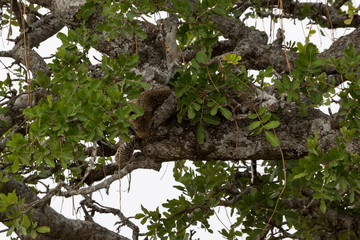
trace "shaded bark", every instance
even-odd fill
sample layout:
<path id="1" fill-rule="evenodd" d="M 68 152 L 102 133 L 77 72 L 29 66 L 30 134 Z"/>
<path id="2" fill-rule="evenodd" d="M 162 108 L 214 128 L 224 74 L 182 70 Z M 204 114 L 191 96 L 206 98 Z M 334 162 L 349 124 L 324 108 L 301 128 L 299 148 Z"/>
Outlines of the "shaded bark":
<path id="1" fill-rule="evenodd" d="M 169 99 L 156 114 L 157 118 L 147 137 L 138 141 L 136 147 L 141 152 L 133 155 L 133 161 L 121 167 L 124 172 L 122 176 L 136 169 L 150 169 L 159 170 L 162 162 L 190 159 L 194 161 L 231 160 L 281 160 L 280 152 L 267 141 L 263 134 L 253 137 L 248 129 L 251 122 L 247 115 L 235 112 L 233 121 L 222 119 L 219 126 L 205 126 L 205 144 L 199 145 L 196 139 L 196 126 L 185 120 L 180 125 L 176 118 L 176 99 Z M 235 53 L 243 58 L 242 63 L 249 69 L 260 70 L 272 65 L 278 73 L 289 73 L 287 61 L 292 69 L 299 54 L 283 50 L 280 44 L 269 44 L 266 33 L 246 26 L 242 22 L 215 15 L 207 19 L 199 19 L 204 21 L 211 20 L 226 39 L 216 42 L 213 54 L 217 58 L 229 53 Z M 159 84 L 167 83 L 175 72 L 170 63 L 173 56 L 170 56 L 168 50 L 161 37 L 165 34 L 165 42 L 174 43 L 174 32 L 170 32 L 178 22 L 171 18 L 170 25 L 165 28 L 139 20 L 140 27 L 147 35 L 147 39 L 136 39 L 132 36 L 121 36 L 110 42 L 104 34 L 95 48 L 103 54 L 116 57 L 121 53 L 138 54 L 140 58 L 137 71 L 143 75 L 143 81 Z M 325 152 L 335 145 L 334 139 L 341 134 L 333 118 L 315 109 L 309 109 L 307 116 L 300 116 L 299 109 L 296 105 L 277 100 L 278 107 L 271 111 L 281 118 L 281 125 L 276 130 L 286 160 L 298 159 L 307 155 L 307 140 L 316 130 L 320 145 Z M 34 48 L 47 39 L 53 36 L 65 26 L 71 29 L 75 29 L 80 26 L 81 20 L 75 17 L 84 1 L 75 1 L 61 0 L 53 1 L 43 0 L 31 2 L 49 9 L 51 13 L 43 17 L 29 26 L 15 41 L 15 46 L 10 51 L 0 51 L 0 57 L 11 57 L 18 63 L 25 65 L 26 59 L 24 44 L 25 38 L 30 37 L 28 52 L 30 56 L 29 68 L 35 78 L 38 70 L 50 76 L 52 71 Z M 41 204 L 34 208 L 33 219 L 40 225 L 50 226 L 51 232 L 47 234 L 40 234 L 38 239 L 128 239 L 91 221 L 72 220 L 64 217 L 45 204 Z M 12 129 L 12 133 L 0 141 L 0 151 L 4 150 L 11 135 L 22 130 L 24 122 L 23 110 L 28 106 L 28 94 L 9 96 L 8 112 L 0 115 L 0 136 Z M 353 42 L 356 51 L 360 50 L 359 26 L 360 22 L 359 17 L 355 16 L 350 26 L 356 28 L 353 32 L 335 41 L 329 49 L 319 54 L 323 57 L 342 57 L 344 50 Z M 322 3 L 310 4 L 313 9 L 319 9 L 320 16 L 310 16 L 311 20 L 327 23 L 330 15 L 332 27 L 343 27 L 344 15 L 340 16 L 337 11 L 345 1 L 337 1 L 327 10 Z M 22 183 L 12 179 L 4 185 L 0 192 L 6 194 L 14 190 L 29 203 L 40 200 L 35 193 Z M 102 180 L 107 176 L 112 176 L 109 184 L 117 179 L 114 175 L 119 166 L 112 164 L 92 171 L 84 182 L 90 184 Z M 87 186 L 81 189 L 68 189 L 58 195 L 68 197 L 78 194 L 89 194 L 95 189 L 107 188 L 105 182 L 92 188 Z M 186 62 L 195 57 L 198 49 L 189 48 L 180 53 L 176 53 L 175 60 L 182 59 Z M 115 156 L 118 145 L 104 147 L 101 143 L 97 152 L 99 156 Z M 284 12 L 291 14 L 295 13 L 304 6 L 293 1 L 284 1 Z M 87 24 L 92 33 L 96 33 L 96 25 L 104 19 L 96 11 Z M 37 100 L 49 94 L 42 90 L 31 92 L 35 105 Z M 349 151 L 360 153 L 359 139 L 355 139 L 349 146 Z M 244 11 L 251 6 L 251 1 L 238 1 L 237 7 Z M 354 218 L 349 220 L 344 218 L 345 227 L 351 227 L 359 221 Z M 337 214 L 329 210 L 326 215 L 336 223 Z M 324 72 L 331 74 L 334 69 L 324 68 Z M 170 45 L 172 52 L 176 51 L 176 46 Z M 5 221 L 5 216 L 0 214 L 0 221 Z M 267 4 L 268 0 L 260 3 Z M 294 208 L 298 206 L 288 206 Z"/>

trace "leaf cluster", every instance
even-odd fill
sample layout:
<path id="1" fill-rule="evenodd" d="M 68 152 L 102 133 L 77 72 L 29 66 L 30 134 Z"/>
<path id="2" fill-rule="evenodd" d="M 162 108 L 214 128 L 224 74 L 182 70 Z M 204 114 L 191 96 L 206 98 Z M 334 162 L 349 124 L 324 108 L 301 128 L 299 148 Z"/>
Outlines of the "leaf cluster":
<path id="1" fill-rule="evenodd" d="M 101 67 L 103 78 L 95 78 L 90 76 L 88 53 L 89 46 L 97 40 L 90 38 L 83 32 L 69 30 L 68 36 L 61 33 L 57 36 L 62 40 L 63 44 L 59 49 L 51 65 L 53 75 L 50 77 L 39 72 L 37 81 L 33 81 L 33 88 L 42 88 L 50 93 L 33 107 L 25 108 L 24 113 L 29 122 L 28 139 L 20 134 L 14 134 L 11 140 L 7 142 L 8 151 L 11 153 L 4 158 L 6 162 L 12 163 L 11 172 L 16 173 L 34 165 L 38 167 L 38 174 L 44 174 L 46 168 L 60 166 L 62 170 L 58 172 L 57 180 L 64 179 L 63 170 L 73 165 L 74 161 L 84 161 L 86 157 L 83 152 L 85 146 L 79 142 L 92 142 L 104 139 L 112 143 L 115 137 L 119 136 L 126 141 L 130 140 L 128 135 L 129 121 L 143 114 L 143 110 L 137 105 L 129 102 L 129 100 L 136 98 L 147 85 L 138 81 L 141 77 L 130 70 L 137 65 L 138 55 L 128 56 L 119 55 L 117 60 L 103 56 Z M 76 177 L 81 171 L 76 167 L 70 169 Z M 75 43 L 83 44 L 80 48 Z M 88 39 L 82 42 L 84 38 Z"/>
<path id="2" fill-rule="evenodd" d="M 239 73 L 235 74 L 233 70 L 233 62 L 229 63 L 220 61 L 214 63 L 208 64 L 209 58 L 204 51 L 199 51 L 187 66 L 180 70 L 179 73 L 172 83 L 176 88 L 176 95 L 178 98 L 178 122 L 180 122 L 185 118 L 198 125 L 197 132 L 197 140 L 201 145 L 204 141 L 204 124 L 217 125 L 221 124 L 221 119 L 218 115 L 218 113 L 230 121 L 233 118 L 230 109 L 231 100 L 230 96 L 237 92 L 245 91 L 248 87 L 247 70 L 242 66 L 240 66 Z"/>
<path id="3" fill-rule="evenodd" d="M 299 57 L 295 62 L 296 69 L 288 75 L 284 73 L 282 80 L 273 80 L 275 86 L 279 91 L 281 93 L 286 93 L 287 97 L 287 101 L 296 103 L 301 106 L 301 114 L 306 115 L 309 106 L 314 107 L 325 103 L 329 104 L 329 102 L 325 102 L 324 99 L 328 98 L 330 94 L 334 94 L 335 92 L 334 82 L 328 83 L 326 77 L 326 73 L 321 73 L 322 69 L 325 65 L 325 59 L 317 57 L 318 50 L 314 44 L 310 43 L 304 46 L 298 42 Z"/>
<path id="4" fill-rule="evenodd" d="M 291 169 L 291 173 L 288 180 L 293 192 L 293 196 L 299 199 L 308 197 L 301 194 L 301 189 L 311 189 L 312 193 L 312 198 L 319 201 L 319 210 L 325 215 L 327 208 L 338 209 L 349 215 L 358 215 L 359 213 L 356 201 L 360 193 L 360 183 L 358 176 L 360 155 L 354 154 L 346 150 L 348 142 L 356 136 L 356 130 L 349 130 L 345 127 L 341 128 L 342 136 L 337 141 L 337 146 L 331 149 L 327 152 L 323 152 L 318 143 L 317 135 L 308 139 L 308 156 L 300 159 L 297 166 Z M 294 226 L 300 232 L 303 230 L 314 237 L 313 226 L 313 221 L 309 221 L 305 218 L 300 221 L 293 221 L 289 227 Z M 318 216 L 321 220 L 323 229 L 332 229 L 332 224 L 330 220 L 329 222 L 323 214 Z M 347 239 L 346 236 L 351 238 L 353 233 L 352 230 L 341 233 L 342 239 Z"/>
<path id="5" fill-rule="evenodd" d="M 221 35 L 211 19 L 215 14 L 233 20 L 243 14 L 241 8 L 233 8 L 237 0 L 208 0 L 198 1 L 172 0 L 172 9 L 166 9 L 164 0 L 154 1 L 148 0 L 136 1 L 87 0 L 77 16 L 82 23 L 81 27 L 75 30 L 69 30 L 67 34 L 59 33 L 58 37 L 62 42 L 51 65 L 52 75 L 48 76 L 39 71 L 37 80 L 32 81 L 32 89 L 41 89 L 47 94 L 34 105 L 23 110 L 28 123 L 26 136 L 19 133 L 12 135 L 6 146 L 7 154 L 3 156 L 5 171 L 21 181 L 23 174 L 45 177 L 49 168 L 55 169 L 55 180 L 65 180 L 64 169 L 70 169 L 71 176 L 80 177 L 81 170 L 76 163 L 88 161 L 84 152 L 85 144 L 91 143 L 95 145 L 97 141 L 114 142 L 116 137 L 128 141 L 129 121 L 143 114 L 142 108 L 129 101 L 138 97 L 148 85 L 138 81 L 141 77 L 133 71 L 139 59 L 137 55 L 120 55 L 116 59 L 103 56 L 99 67 L 95 71 L 88 57 L 91 47 L 96 45 L 100 37 L 87 29 L 85 23 L 100 15 L 102 19 L 95 31 L 105 33 L 108 41 L 123 36 L 136 36 L 143 39 L 148 36 L 141 30 L 138 18 L 162 10 L 178 15 L 179 25 L 177 39 L 180 50 L 194 50 L 193 59 L 181 66 L 172 80 L 178 100 L 178 122 L 187 121 L 197 125 L 197 140 L 200 145 L 205 142 L 205 128 L 214 125 L 218 125 L 225 120 L 233 120 L 233 111 L 231 107 L 233 96 L 252 95 L 250 85 L 263 84 L 264 77 L 271 77 L 271 67 L 261 71 L 255 80 L 249 76 L 245 67 L 241 65 L 241 57 L 234 54 L 218 56 L 212 52 Z M 345 117 L 337 145 L 326 153 L 320 148 L 316 136 L 308 140 L 308 155 L 298 161 L 286 162 L 286 172 L 290 174 L 287 187 L 271 221 L 272 226 L 293 228 L 309 239 L 333 228 L 332 223 L 323 215 L 331 208 L 355 217 L 359 215 L 357 200 L 360 192 L 360 182 L 358 178 L 360 156 L 347 151 L 348 143 L 359 134 L 360 120 L 360 84 L 359 69 L 360 53 L 355 53 L 352 44 L 345 52 L 345 57 L 325 59 L 318 57 L 318 48 L 308 40 L 315 31 L 311 29 L 304 45 L 291 42 L 287 45 L 299 53 L 294 71 L 273 82 L 281 94 L 286 94 L 287 100 L 301 105 L 301 113 L 306 114 L 308 108 L 330 103 L 331 96 L 335 93 L 335 81 L 322 72 L 324 66 L 333 66 L 347 84 L 338 94 L 342 100 L 340 114 Z M 220 206 L 229 206 L 230 216 L 235 219 L 229 229 L 223 229 L 219 232 L 228 240 L 247 234 L 247 239 L 258 239 L 271 215 L 285 180 L 282 174 L 283 168 L 277 161 L 263 161 L 264 172 L 258 185 L 251 183 L 244 166 L 225 161 L 195 162 L 191 168 L 182 161 L 178 161 L 174 169 L 174 176 L 179 185 L 173 186 L 181 192 L 180 196 L 163 204 L 164 212 L 158 209 L 151 211 L 142 206 L 142 212 L 135 217 L 148 227 L 147 236 L 153 239 L 189 239 L 188 228 L 198 226 L 213 233 L 208 218 L 216 214 L 215 209 Z M 48 227 L 39 227 L 31 221 L 31 213 L 24 204 L 24 199 L 19 199 L 14 192 L 7 195 L 0 194 L 0 212 L 6 213 L 9 228 L 8 235 L 15 231 L 36 238 L 36 232 L 45 233 L 49 231 Z M 273 131 L 281 123 L 276 116 L 261 108 L 247 116 L 255 121 L 248 127 L 254 137 L 264 131 L 267 139 L 274 146 L 281 144 Z M 311 200 L 318 201 L 318 205 L 306 214 L 286 206 L 286 199 L 305 200 L 310 197 L 302 192 L 311 189 Z M 244 17 L 255 17 L 260 13 L 266 13 L 272 6 L 262 6 L 260 1 L 253 1 L 254 6 Z M 299 12 L 299 19 L 314 19 L 314 9 L 307 3 Z M 13 87 L 10 77 L 0 83 L 0 96 L 4 98 Z M 349 1 L 348 18 L 345 23 L 350 24 L 358 9 Z M 9 180 L 9 176 L 0 171 L 0 184 Z M 343 239 L 353 237 L 350 229 L 342 234 Z M 97 158 L 96 166 L 105 164 L 105 158 Z M 15 21 L 6 13 L 3 22 Z M 24 70 L 20 68 L 16 71 L 20 77 L 24 75 Z M 94 77 L 94 71 L 100 73 L 101 77 Z M 5 113 L 8 108 L 1 108 L 0 113 Z M 20 81 L 20 91 L 24 90 Z"/>
<path id="6" fill-rule="evenodd" d="M 263 130 L 265 131 L 265 135 L 267 139 L 273 146 L 277 147 L 280 143 L 279 139 L 275 136 L 273 132 L 267 130 L 276 129 L 280 124 L 279 120 L 274 120 L 270 121 L 273 117 L 273 119 L 277 119 L 277 117 L 273 115 L 269 112 L 265 112 L 267 108 L 263 107 L 261 108 L 260 108 L 258 112 L 249 114 L 248 117 L 251 119 L 259 119 L 256 121 L 252 122 L 249 126 L 249 130 L 251 131 L 250 135 L 253 136 L 259 135 Z"/>
<path id="7" fill-rule="evenodd" d="M 7 195 L 0 193 L 0 212 L 6 214 L 7 221 L 2 222 L 6 225 L 9 226 L 9 230 L 8 230 L 6 235 L 9 237 L 15 230 L 23 235 L 30 235 L 31 239 L 36 239 L 37 233 L 46 233 L 50 231 L 50 228 L 46 226 L 38 226 L 37 222 L 31 222 L 31 211 L 28 210 L 25 204 L 25 199 L 20 199 L 16 194 L 15 190 Z"/>
<path id="8" fill-rule="evenodd" d="M 213 208 L 218 205 L 220 201 L 226 194 L 220 190 L 221 186 L 225 183 L 231 181 L 228 171 L 235 172 L 235 167 L 221 161 L 203 162 L 195 162 L 195 169 L 185 166 L 183 161 L 175 163 L 174 174 L 175 180 L 182 185 L 173 186 L 183 193 L 176 199 L 169 200 L 162 205 L 167 211 L 161 214 L 157 208 L 156 211 L 150 211 L 142 207 L 143 213 L 137 214 L 136 218 L 142 219 L 141 223 L 145 224 L 147 221 L 148 229 L 147 235 L 153 239 L 157 237 L 161 239 L 184 239 L 187 235 L 185 230 L 191 226 L 199 225 L 211 233 L 213 232 L 208 222 L 208 218 L 215 214 Z"/>
<path id="9" fill-rule="evenodd" d="M 349 44 L 351 45 L 345 50 L 343 57 L 339 58 L 329 58 L 329 65 L 335 68 L 338 73 L 342 75 L 343 87 L 342 91 L 338 95 L 341 100 L 341 106 L 339 112 L 340 115 L 344 117 L 343 125 L 349 128 L 360 128 L 360 69 L 359 65 L 360 61 L 360 51 L 355 54 L 353 44 Z"/>

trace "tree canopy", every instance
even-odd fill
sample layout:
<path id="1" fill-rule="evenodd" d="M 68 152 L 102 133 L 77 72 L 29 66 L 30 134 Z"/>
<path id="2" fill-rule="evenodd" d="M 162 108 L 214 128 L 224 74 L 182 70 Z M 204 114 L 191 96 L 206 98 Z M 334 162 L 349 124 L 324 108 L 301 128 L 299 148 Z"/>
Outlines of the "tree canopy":
<path id="1" fill-rule="evenodd" d="M 360 239 L 360 178 L 360 102 L 360 30 L 359 3 L 343 0 L 312 1 L 284 0 L 155 0 L 114 1 L 110 0 L 41 0 L 17 1 L 1 0 L 1 29 L 8 36 L 2 41 L 12 43 L 10 49 L 0 51 L 0 59 L 12 59 L 1 72 L 0 93 L 0 152 L 0 221 L 5 225 L 8 236 L 14 233 L 21 239 L 187 239 L 197 239 L 195 225 L 211 233 L 214 229 L 209 220 L 219 206 L 226 208 L 232 222 L 218 231 L 226 239 Z M 92 193 L 109 187 L 135 170 L 150 169 L 159 171 L 164 162 L 174 162 L 173 173 L 179 196 L 158 205 L 162 208 L 148 209 L 142 206 L 142 211 L 132 216 L 125 216 L 117 204 L 107 206 L 94 199 Z M 82 196 L 79 205 L 85 219 L 68 219 L 53 209 L 50 203 L 52 198 Z M 130 228 L 132 236 L 113 231 L 93 220 L 94 215 L 111 213 L 118 217 L 118 229 Z M 55 35 L 62 43 L 51 56 L 43 56 L 38 51 L 39 45 Z M 301 27 L 302 22 L 308 26 L 305 41 L 288 41 L 288 26 Z M 333 42 L 327 49 L 321 49 L 312 41 L 316 35 Z M 324 33 L 327 28 L 331 33 L 344 28 L 352 30 L 337 39 Z M 269 30 L 260 29 L 250 23 L 265 20 L 270 21 Z M 340 110 L 324 113 L 318 108 L 336 104 Z M 93 50 L 97 51 L 101 57 L 93 57 Z M 142 232 L 139 225 L 145 225 L 147 230 Z M 40 186 L 47 183 L 45 193 Z"/>

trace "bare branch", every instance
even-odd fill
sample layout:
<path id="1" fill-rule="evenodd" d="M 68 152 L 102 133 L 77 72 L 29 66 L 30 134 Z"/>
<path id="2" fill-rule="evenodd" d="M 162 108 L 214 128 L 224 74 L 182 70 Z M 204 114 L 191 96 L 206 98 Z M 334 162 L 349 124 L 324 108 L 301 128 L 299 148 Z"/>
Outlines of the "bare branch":
<path id="1" fill-rule="evenodd" d="M 137 225 L 136 225 L 131 221 L 118 209 L 103 206 L 86 196 L 84 200 L 80 202 L 80 204 L 86 206 L 94 211 L 101 213 L 110 213 L 119 217 L 121 221 L 119 224 L 120 224 L 119 228 L 120 228 L 124 225 L 125 225 L 130 228 L 133 232 L 132 237 L 133 240 L 135 240 L 139 239 L 140 231 Z"/>
<path id="2" fill-rule="evenodd" d="M 101 189 L 107 189 L 110 185 L 110 184 L 119 179 L 119 175 L 117 171 L 115 171 L 113 175 L 100 183 L 96 184 L 98 185 L 91 186 L 77 190 L 72 189 L 68 186 L 64 185 L 67 191 L 66 192 L 62 192 L 57 195 L 61 196 L 68 197 L 76 195 L 85 195 L 97 191 Z M 160 170 L 161 164 L 162 163 L 157 163 L 153 161 L 144 159 L 144 157 L 140 155 L 135 155 L 138 159 L 127 163 L 121 170 L 120 173 L 120 178 L 122 178 L 136 169 L 152 169 L 158 171 Z"/>

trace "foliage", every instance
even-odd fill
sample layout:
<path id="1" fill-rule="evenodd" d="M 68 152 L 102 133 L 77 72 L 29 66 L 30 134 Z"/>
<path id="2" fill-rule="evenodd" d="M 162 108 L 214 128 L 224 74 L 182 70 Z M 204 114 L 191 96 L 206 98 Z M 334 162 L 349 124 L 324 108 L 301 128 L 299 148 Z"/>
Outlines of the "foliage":
<path id="1" fill-rule="evenodd" d="M 350 44 L 349 48 L 346 48 L 344 57 L 338 59 L 330 58 L 329 65 L 335 67 L 337 71 L 345 77 L 343 81 L 347 83 L 343 91 L 339 95 L 339 96 L 343 102 L 342 104 L 342 108 L 340 111 L 340 115 L 345 116 L 343 124 L 349 128 L 354 128 L 358 129 L 360 126 L 360 88 L 360 67 L 357 65 L 360 60 L 360 52 L 355 53 L 353 44 Z"/>
<path id="2" fill-rule="evenodd" d="M 318 48 L 309 38 L 316 32 L 311 29 L 305 43 L 288 42 L 288 46 L 297 56 L 292 69 L 278 77 L 273 75 L 273 66 L 267 66 L 260 70 L 256 77 L 250 75 L 245 66 L 246 58 L 235 53 L 217 54 L 214 49 L 224 35 L 212 20 L 213 15 L 240 22 L 236 17 L 263 17 L 270 7 L 261 5 L 261 1 L 255 1 L 251 10 L 243 14 L 241 9 L 232 7 L 239 1 L 231 0 L 205 0 L 201 1 L 173 0 L 171 9 L 165 0 L 153 1 L 112 1 L 88 0 L 78 13 L 76 21 L 81 21 L 80 27 L 56 34 L 62 43 L 48 67 L 51 69 L 51 76 L 39 71 L 36 79 L 31 81 L 31 92 L 27 89 L 24 70 L 20 67 L 16 72 L 18 77 L 23 79 L 17 85 L 19 92 L 26 92 L 30 98 L 33 92 L 40 94 L 34 106 L 28 106 L 22 113 L 27 125 L 20 131 L 13 133 L 13 127 L 2 136 L 9 139 L 1 156 L 0 184 L 4 184 L 12 178 L 21 181 L 31 174 L 34 178 L 52 178 L 57 182 L 70 182 L 83 177 L 84 169 L 94 159 L 85 154 L 86 145 L 96 146 L 101 141 L 111 144 L 119 140 L 130 141 L 130 121 L 144 114 L 144 109 L 130 101 L 139 97 L 143 90 L 150 87 L 135 71 L 139 64 L 140 54 L 118 54 L 116 58 L 104 55 L 96 66 L 89 59 L 89 50 L 96 46 L 103 37 L 110 42 L 120 37 L 135 36 L 146 40 L 148 36 L 143 30 L 143 17 L 161 11 L 177 15 L 179 22 L 177 38 L 179 51 L 194 51 L 193 58 L 179 64 L 170 82 L 177 98 L 177 122 L 196 126 L 196 138 L 199 145 L 206 144 L 206 130 L 228 121 L 236 121 L 238 99 L 254 103 L 258 96 L 257 90 L 264 92 L 267 86 L 273 84 L 276 89 L 276 100 L 295 103 L 300 108 L 299 112 L 305 117 L 310 108 L 315 108 L 332 103 L 335 96 L 340 98 L 341 134 L 333 141 L 337 144 L 327 151 L 320 147 L 317 132 L 307 139 L 307 157 L 286 161 L 284 170 L 281 161 L 262 161 L 261 180 L 251 179 L 249 170 L 244 162 L 218 161 L 195 161 L 190 165 L 185 161 L 177 161 L 172 174 L 179 185 L 173 186 L 182 194 L 177 198 L 171 199 L 154 210 L 141 207 L 142 211 L 135 216 L 147 229 L 146 236 L 152 239 L 190 239 L 190 227 L 198 226 L 213 234 L 209 218 L 217 215 L 217 209 L 225 207 L 234 221 L 229 228 L 224 228 L 218 231 L 226 240 L 241 237 L 248 239 L 258 239 L 269 226 L 276 231 L 276 237 L 283 238 L 290 229 L 295 231 L 294 236 L 302 236 L 307 239 L 318 238 L 334 231 L 333 220 L 326 215 L 331 211 L 337 211 L 346 216 L 357 218 L 360 213 L 357 201 L 360 195 L 360 182 L 358 178 L 360 159 L 359 154 L 348 150 L 351 143 L 360 134 L 360 52 L 356 52 L 352 44 L 347 47 L 342 58 L 320 57 Z M 32 209 L 14 192 L 7 194 L 0 193 L 0 212 L 6 215 L 9 236 L 13 231 L 36 238 L 37 234 L 51 231 L 50 227 L 40 226 L 31 219 Z M 264 106 L 257 105 L 247 110 L 245 118 L 248 122 L 249 139 L 265 136 L 269 143 L 282 152 L 281 143 L 275 132 L 282 125 L 279 115 L 285 110 L 280 107 L 272 113 Z M 350 239 L 360 235 L 359 229 L 340 229 L 333 238 Z M 4 97 L 15 88 L 10 75 L 0 83 L 0 96 Z M 299 10 L 298 19 L 314 19 L 314 9 L 307 3 Z M 343 87 L 336 90 L 337 82 L 322 70 L 326 67 L 332 67 L 342 78 Z M 349 1 L 346 23 L 351 24 L 359 9 Z M 99 168 L 113 162 L 112 157 L 97 157 L 92 167 Z M 86 25 L 97 13 L 102 19 L 93 33 Z M 17 19 L 6 13 L 4 23 Z M 8 107 L 0 107 L 0 114 L 8 113 Z M 27 185 L 36 186 L 39 182 L 35 179 Z M 325 22 L 320 19 L 318 25 L 325 26 Z M 49 169 L 54 170 L 48 176 Z"/>
<path id="3" fill-rule="evenodd" d="M 5 225 L 9 226 L 9 230 L 7 232 L 7 236 L 10 236 L 14 230 L 21 233 L 23 235 L 31 235 L 32 239 L 36 239 L 37 233 L 45 233 L 50 231 L 50 228 L 46 226 L 41 226 L 37 227 L 37 223 L 31 221 L 31 211 L 29 207 L 24 204 L 25 200 L 23 199 L 19 199 L 16 194 L 14 189 L 14 191 L 6 195 L 1 193 L 0 196 L 1 201 L 0 202 L 0 213 L 6 213 L 7 221 L 4 222 Z M 1 180 L 4 181 L 4 178 Z"/>
<path id="4" fill-rule="evenodd" d="M 90 39 L 83 40 L 82 31 L 76 32 L 69 30 L 68 36 L 59 32 L 58 37 L 62 40 L 63 44 L 58 50 L 56 57 L 51 65 L 53 72 L 53 79 L 39 72 L 39 78 L 32 83 L 34 88 L 40 87 L 51 93 L 32 108 L 25 109 L 24 113 L 32 123 L 29 129 L 29 138 L 25 139 L 22 134 L 14 134 L 7 145 L 11 154 L 4 158 L 5 162 L 12 162 L 12 173 L 24 171 L 33 164 L 39 167 L 38 175 L 48 166 L 53 167 L 60 165 L 64 171 L 72 164 L 74 158 L 80 160 L 85 160 L 83 153 L 84 145 L 78 145 L 80 140 L 87 142 L 97 141 L 105 137 L 112 140 L 119 135 L 125 140 L 129 141 L 128 130 L 129 124 L 128 120 L 135 118 L 143 113 L 142 109 L 126 100 L 138 97 L 141 91 L 147 84 L 136 81 L 141 77 L 130 71 L 136 64 L 138 56 L 119 56 L 118 60 L 103 57 L 101 68 L 105 75 L 102 80 L 87 76 L 89 61 L 86 55 L 90 45 L 94 40 Z M 83 50 L 78 49 L 72 42 L 83 44 Z M 57 180 L 64 179 L 63 173 L 58 172 Z M 79 170 L 71 167 L 72 174 L 77 175 Z M 19 163 L 23 164 L 23 168 L 19 170 Z M 136 113 L 130 116 L 131 111 Z"/>
<path id="5" fill-rule="evenodd" d="M 121 55 L 116 59 L 106 57 L 102 58 L 101 70 L 104 74 L 102 80 L 88 76 L 90 63 L 88 57 L 89 48 L 97 39 L 96 35 L 88 35 L 80 29 L 76 31 L 69 30 L 68 35 L 59 32 L 58 38 L 62 40 L 62 46 L 58 48 L 55 58 L 50 65 L 54 74 L 51 78 L 38 71 L 39 77 L 32 84 L 34 89 L 42 89 L 48 93 L 36 106 L 24 110 L 25 115 L 31 124 L 28 130 L 28 138 L 19 133 L 13 134 L 7 144 L 7 151 L 10 153 L 3 157 L 3 163 L 9 164 L 9 173 L 15 174 L 19 180 L 24 178 L 23 174 L 34 168 L 32 172 L 33 176 L 44 177 L 48 168 L 60 168 L 54 173 L 55 181 L 62 181 L 66 179 L 65 171 L 70 170 L 71 176 L 80 177 L 81 169 L 74 161 L 87 161 L 84 152 L 85 145 L 79 142 L 95 142 L 104 138 L 114 142 L 114 138 L 119 136 L 126 141 L 130 140 L 128 133 L 129 121 L 143 114 L 143 110 L 137 105 L 126 100 L 137 98 L 143 89 L 148 87 L 148 84 L 137 81 L 142 77 L 130 71 L 137 64 L 138 55 L 128 56 Z M 31 223 L 27 215 L 17 211 L 10 216 L 15 219 L 9 222 L 9 234 L 15 229 L 36 238 L 36 232 L 46 232 L 44 227 L 36 228 L 36 223 Z M 3 201 L 4 208 L 14 210 L 14 206 L 19 206 L 19 202 Z M 94 165 L 103 166 L 107 161 L 113 161 L 109 157 L 106 162 L 101 158 Z"/>
<path id="6" fill-rule="evenodd" d="M 317 55 L 318 50 L 314 44 L 310 43 L 304 46 L 300 43 L 298 44 L 299 56 L 295 63 L 296 69 L 289 75 L 283 75 L 282 83 L 280 80 L 274 80 L 275 86 L 279 89 L 280 93 L 287 93 L 287 101 L 293 101 L 300 105 L 301 105 L 301 113 L 305 116 L 309 106 L 319 106 L 327 102 L 323 100 L 329 97 L 329 93 L 334 94 L 335 92 L 334 87 L 334 83 L 328 83 L 326 79 L 326 74 L 320 72 L 325 63 L 325 58 L 318 58 Z M 306 96 L 305 101 L 301 100 L 300 96 Z"/>
<path id="7" fill-rule="evenodd" d="M 260 134 L 263 130 L 265 131 L 265 135 L 268 140 L 272 145 L 276 147 L 279 146 L 279 141 L 277 137 L 271 132 L 265 130 L 268 130 L 276 128 L 280 125 L 280 122 L 276 120 L 270 121 L 269 121 L 272 117 L 271 112 L 266 112 L 265 114 L 266 109 L 265 107 L 261 107 L 258 112 L 249 114 L 247 118 L 254 119 L 258 118 L 260 120 L 252 122 L 249 126 L 249 130 L 253 132 L 250 133 L 251 136 L 255 136 Z"/>
<path id="8" fill-rule="evenodd" d="M 342 209 L 351 215 L 356 214 L 358 210 L 355 203 L 355 197 L 360 191 L 360 183 L 358 179 L 357 169 L 359 165 L 359 154 L 354 154 L 346 150 L 349 140 L 353 138 L 356 134 L 356 130 L 348 130 L 345 126 L 341 129 L 343 136 L 337 140 L 337 146 L 324 153 L 317 143 L 317 136 L 308 139 L 308 147 L 309 155 L 299 160 L 298 166 L 292 169 L 292 173 L 289 177 L 290 184 L 296 185 L 299 189 L 312 189 L 314 192 L 313 197 L 315 201 L 319 199 L 319 208 L 322 213 L 318 220 L 324 221 L 323 227 L 328 228 L 332 227 L 327 222 L 324 215 L 328 206 L 335 206 Z M 311 230 L 313 221 L 303 221 L 297 222 L 292 219 L 293 225 L 298 232 L 305 232 L 309 236 L 313 235 Z M 339 234 L 343 240 L 355 235 L 355 232 L 350 229 Z"/>
<path id="9" fill-rule="evenodd" d="M 184 70 L 180 70 L 179 76 L 173 80 L 173 84 L 176 88 L 176 95 L 179 99 L 178 104 L 178 122 L 180 123 L 187 113 L 187 118 L 193 123 L 198 123 L 198 130 L 197 134 L 199 143 L 202 144 L 204 141 L 204 123 L 212 125 L 220 125 L 220 120 L 219 113 L 227 119 L 232 120 L 232 113 L 228 108 L 231 102 L 225 97 L 228 95 L 235 92 L 244 91 L 249 88 L 247 84 L 248 83 L 246 69 L 242 67 L 239 74 L 234 74 L 232 70 L 232 60 L 229 59 L 228 62 L 222 63 L 221 60 L 212 64 L 207 65 L 208 58 L 205 52 L 201 51 L 196 54 L 196 58 L 191 61 L 188 66 L 184 66 Z"/>

